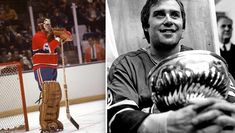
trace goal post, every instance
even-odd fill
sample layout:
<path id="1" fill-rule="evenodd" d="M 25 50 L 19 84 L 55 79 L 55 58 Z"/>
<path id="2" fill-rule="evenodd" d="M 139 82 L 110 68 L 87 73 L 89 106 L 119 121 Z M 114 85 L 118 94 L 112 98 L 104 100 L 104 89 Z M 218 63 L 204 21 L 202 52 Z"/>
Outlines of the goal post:
<path id="1" fill-rule="evenodd" d="M 24 90 L 23 80 L 22 71 L 22 65 L 18 62 L 10 62 L 8 63 L 0 63 L 0 132 L 3 131 L 13 131 L 22 130 L 29 131 L 27 112 L 25 95 Z"/>

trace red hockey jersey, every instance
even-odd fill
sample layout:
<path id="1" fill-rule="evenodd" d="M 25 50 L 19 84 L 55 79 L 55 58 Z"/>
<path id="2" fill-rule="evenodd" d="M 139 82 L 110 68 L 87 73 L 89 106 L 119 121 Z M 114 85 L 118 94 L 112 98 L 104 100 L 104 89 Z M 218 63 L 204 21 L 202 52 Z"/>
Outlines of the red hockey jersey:
<path id="1" fill-rule="evenodd" d="M 38 32 L 33 36 L 32 40 L 32 44 L 33 58 L 32 57 L 33 63 L 33 68 L 34 70 L 38 68 L 47 67 L 56 68 L 58 64 L 58 56 L 56 52 L 55 53 L 55 49 L 59 46 L 59 42 L 56 40 L 55 39 L 49 42 L 47 40 L 46 34 L 43 32 Z"/>

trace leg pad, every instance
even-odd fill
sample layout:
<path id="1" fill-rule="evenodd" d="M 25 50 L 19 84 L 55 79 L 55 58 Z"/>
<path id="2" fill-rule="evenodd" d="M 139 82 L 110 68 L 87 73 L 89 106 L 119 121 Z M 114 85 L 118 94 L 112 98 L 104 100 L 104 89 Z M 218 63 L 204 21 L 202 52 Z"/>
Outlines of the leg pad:
<path id="1" fill-rule="evenodd" d="M 40 116 L 40 120 L 41 130 L 44 131 L 56 131 L 63 130 L 63 124 L 58 120 L 60 107 L 60 103 L 62 95 L 61 89 L 59 83 L 54 81 L 44 81 L 42 85 L 42 102 L 39 108 Z"/>

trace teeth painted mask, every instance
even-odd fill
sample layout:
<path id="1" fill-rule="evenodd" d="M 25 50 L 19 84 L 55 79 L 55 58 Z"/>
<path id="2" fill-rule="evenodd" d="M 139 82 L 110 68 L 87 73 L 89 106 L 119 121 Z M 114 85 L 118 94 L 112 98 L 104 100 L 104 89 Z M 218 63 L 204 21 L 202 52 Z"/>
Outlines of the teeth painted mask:
<path id="1" fill-rule="evenodd" d="M 45 31 L 50 31 L 51 29 L 51 23 L 49 19 L 45 19 L 43 23 L 43 28 L 44 26 Z"/>
<path id="2" fill-rule="evenodd" d="M 208 97 L 212 97 L 224 99 L 227 97 L 229 82 L 228 72 L 227 65 L 224 59 L 214 53 L 208 51 L 198 50 L 191 51 L 187 51 L 178 53 L 169 57 L 162 61 L 156 66 L 152 68 L 148 76 L 149 86 L 152 92 L 152 98 L 153 102 L 159 111 L 163 112 L 171 110 L 176 110 L 189 104 L 190 104 L 189 100 L 193 100 L 202 99 Z"/>

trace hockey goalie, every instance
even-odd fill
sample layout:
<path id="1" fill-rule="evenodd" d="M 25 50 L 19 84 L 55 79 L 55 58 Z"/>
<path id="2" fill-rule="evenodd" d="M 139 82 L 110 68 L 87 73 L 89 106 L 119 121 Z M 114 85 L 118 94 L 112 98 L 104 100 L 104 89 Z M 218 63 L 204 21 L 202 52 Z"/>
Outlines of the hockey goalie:
<path id="1" fill-rule="evenodd" d="M 33 66 L 35 78 L 38 83 L 41 94 L 40 98 L 41 100 L 41 104 L 39 108 L 40 115 L 39 118 L 41 128 L 41 132 L 54 132 L 58 131 L 63 130 L 63 124 L 58 120 L 60 107 L 60 103 L 62 95 L 60 85 L 56 80 L 57 76 L 57 69 L 59 53 L 58 53 L 61 42 L 72 41 L 72 36 L 69 32 L 64 29 L 54 29 L 51 27 L 51 23 L 49 19 L 45 18 L 40 18 L 37 20 L 38 26 L 37 33 L 33 36 L 32 40 L 33 62 Z"/>

